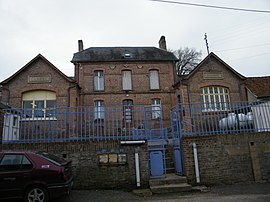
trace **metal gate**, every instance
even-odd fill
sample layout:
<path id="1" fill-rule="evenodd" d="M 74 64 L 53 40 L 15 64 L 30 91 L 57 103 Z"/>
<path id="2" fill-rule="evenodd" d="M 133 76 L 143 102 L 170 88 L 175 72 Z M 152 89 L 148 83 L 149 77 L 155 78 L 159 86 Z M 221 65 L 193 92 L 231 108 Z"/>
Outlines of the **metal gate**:
<path id="1" fill-rule="evenodd" d="M 181 147 L 182 131 L 181 126 L 181 122 L 180 118 L 182 114 L 181 113 L 181 108 L 180 110 L 177 106 L 176 108 L 173 108 L 170 112 L 170 117 L 172 136 L 172 142 L 173 152 L 174 158 L 175 172 L 177 175 L 183 175 L 182 152 Z"/>
<path id="2" fill-rule="evenodd" d="M 154 106 L 149 107 L 145 107 L 144 112 L 145 110 L 145 133 L 147 133 L 147 140 L 149 156 L 149 173 L 151 178 L 154 178 L 165 177 L 166 172 L 165 155 L 165 144 L 167 144 L 168 136 L 167 129 L 163 128 L 162 117 L 162 110 L 160 106 Z"/>

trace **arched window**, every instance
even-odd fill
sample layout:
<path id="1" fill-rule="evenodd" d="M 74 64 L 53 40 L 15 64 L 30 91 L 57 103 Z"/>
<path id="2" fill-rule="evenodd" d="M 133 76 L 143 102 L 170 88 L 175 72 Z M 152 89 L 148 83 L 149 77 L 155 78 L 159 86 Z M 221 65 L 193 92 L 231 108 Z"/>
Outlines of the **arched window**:
<path id="1" fill-rule="evenodd" d="M 229 89 L 224 87 L 218 86 L 209 86 L 201 88 L 201 92 L 202 106 L 202 110 L 205 111 L 224 111 L 228 109 L 230 103 L 229 90 Z"/>
<path id="2" fill-rule="evenodd" d="M 94 103 L 94 117 L 95 121 L 97 119 L 104 119 L 104 112 L 105 114 L 104 109 L 105 111 L 104 106 L 104 101 L 102 100 L 95 100 Z"/>
<path id="3" fill-rule="evenodd" d="M 22 105 L 24 113 L 24 116 L 30 118 L 48 118 L 55 117 L 56 115 L 56 94 L 53 92 L 49 91 L 45 91 L 39 90 L 41 91 L 33 91 L 24 93 L 22 97 Z"/>
<path id="4" fill-rule="evenodd" d="M 132 122 L 132 118 L 133 104 L 133 100 L 129 99 L 125 99 L 124 101 L 123 99 L 123 106 L 124 118 L 124 122 L 126 123 L 130 123 Z"/>
<path id="5" fill-rule="evenodd" d="M 103 71 L 102 71 L 98 70 L 100 71 L 95 71 L 94 74 L 94 91 L 104 91 L 104 75 Z"/>
<path id="6" fill-rule="evenodd" d="M 151 99 L 151 105 L 152 115 L 152 119 L 157 119 L 161 118 L 161 99 L 157 98 L 153 98 L 155 99 Z"/>

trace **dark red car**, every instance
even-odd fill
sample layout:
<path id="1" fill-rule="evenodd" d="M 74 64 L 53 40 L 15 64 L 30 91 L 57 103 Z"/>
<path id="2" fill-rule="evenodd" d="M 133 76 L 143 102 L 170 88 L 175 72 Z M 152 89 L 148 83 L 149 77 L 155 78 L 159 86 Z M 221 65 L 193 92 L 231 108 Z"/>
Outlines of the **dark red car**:
<path id="1" fill-rule="evenodd" d="M 43 152 L 0 152 L 0 199 L 20 198 L 24 198 L 28 202 L 47 202 L 50 198 L 54 198 L 69 193 L 73 184 L 73 177 L 72 172 L 71 161 L 67 161 L 56 156 Z"/>

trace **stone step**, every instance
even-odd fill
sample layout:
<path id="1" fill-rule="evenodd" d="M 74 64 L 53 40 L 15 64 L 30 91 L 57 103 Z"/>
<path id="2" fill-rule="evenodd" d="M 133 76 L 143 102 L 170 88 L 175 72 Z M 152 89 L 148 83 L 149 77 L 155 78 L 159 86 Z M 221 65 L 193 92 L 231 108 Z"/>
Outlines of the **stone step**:
<path id="1" fill-rule="evenodd" d="M 173 167 L 167 167 L 166 165 L 166 174 L 175 174 L 175 168 Z"/>
<path id="2" fill-rule="evenodd" d="M 157 179 L 153 179 L 149 180 L 149 184 L 151 188 L 151 186 L 168 185 L 171 184 L 176 184 L 187 183 L 187 180 L 185 176 L 179 176 L 173 173 L 169 173 L 171 174 L 166 174 L 166 177 L 164 178 Z"/>
<path id="3" fill-rule="evenodd" d="M 162 185 L 150 186 L 151 192 L 155 194 L 172 193 L 179 192 L 183 192 L 192 191 L 192 186 L 186 183 L 183 183 L 179 184 L 168 184 Z"/>

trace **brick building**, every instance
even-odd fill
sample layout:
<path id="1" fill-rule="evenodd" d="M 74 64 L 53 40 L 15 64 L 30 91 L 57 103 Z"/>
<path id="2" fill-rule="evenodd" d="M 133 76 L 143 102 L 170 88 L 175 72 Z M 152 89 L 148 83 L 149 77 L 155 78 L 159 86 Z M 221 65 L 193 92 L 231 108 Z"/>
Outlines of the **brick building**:
<path id="1" fill-rule="evenodd" d="M 1 82 L 2 88 L 2 102 L 7 104 L 13 108 L 22 108 L 31 110 L 36 107 L 36 109 L 53 108 L 57 106 L 76 106 L 77 92 L 77 85 L 74 79 L 68 77 L 64 74 L 44 57 L 40 54 L 39 54 L 29 62 L 18 71 L 14 74 L 5 80 Z M 48 114 L 41 112 L 37 112 L 35 115 L 39 117 L 42 116 L 46 117 Z"/>
<path id="2" fill-rule="evenodd" d="M 217 107 L 215 103 L 224 102 L 232 102 L 247 101 L 246 90 L 246 85 L 245 83 L 246 77 L 237 72 L 231 67 L 222 60 L 216 55 L 214 53 L 210 53 L 205 59 L 201 61 L 191 73 L 184 77 L 175 85 L 177 89 L 176 95 L 179 102 L 184 104 L 189 103 L 199 103 L 203 102 L 206 108 Z"/>
<path id="3" fill-rule="evenodd" d="M 156 107 L 162 107 L 163 117 L 164 122 L 168 127 L 169 117 L 169 109 L 176 104 L 174 97 L 175 92 L 172 86 L 174 83 L 174 66 L 177 59 L 171 52 L 166 51 L 166 46 L 165 37 L 161 37 L 159 44 L 159 48 L 153 47 L 93 47 L 83 50 L 83 42 L 79 39 L 79 52 L 75 53 L 72 60 L 75 66 L 75 78 L 81 88 L 80 91 L 79 106 L 94 106 L 100 108 L 121 105 L 140 105 Z M 158 112 L 153 114 L 153 118 L 160 118 Z"/>

